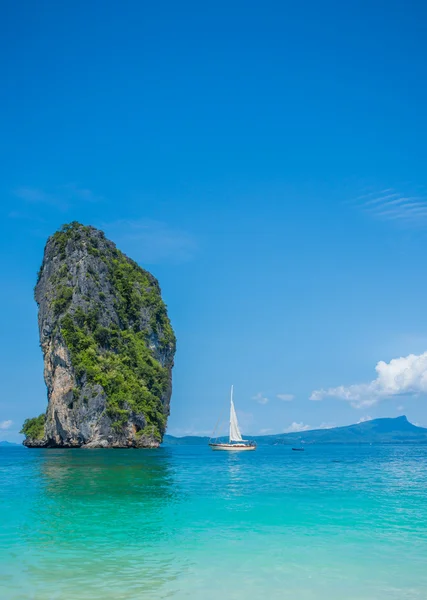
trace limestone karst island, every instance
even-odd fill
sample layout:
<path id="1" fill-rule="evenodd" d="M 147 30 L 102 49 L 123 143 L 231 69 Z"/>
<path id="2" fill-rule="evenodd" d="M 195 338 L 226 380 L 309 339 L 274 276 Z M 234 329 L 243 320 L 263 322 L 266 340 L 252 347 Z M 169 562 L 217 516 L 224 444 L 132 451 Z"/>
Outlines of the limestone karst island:
<path id="1" fill-rule="evenodd" d="M 22 431 L 26 437 L 24 444 L 29 447 L 156 447 L 161 443 L 168 419 L 172 385 L 172 372 L 176 342 L 157 280 L 119 250 L 100 230 L 74 222 L 64 226 L 48 239 L 35 290 L 35 298 L 39 308 L 38 319 L 40 342 L 44 358 L 44 376 L 47 388 L 48 402 L 46 413 L 26 420 Z"/>

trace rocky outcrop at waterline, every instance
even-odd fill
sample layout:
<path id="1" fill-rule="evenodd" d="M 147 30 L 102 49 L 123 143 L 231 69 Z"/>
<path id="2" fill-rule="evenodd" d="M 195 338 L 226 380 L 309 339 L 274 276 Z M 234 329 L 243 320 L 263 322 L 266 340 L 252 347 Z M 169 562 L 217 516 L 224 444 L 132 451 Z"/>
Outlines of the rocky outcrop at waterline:
<path id="1" fill-rule="evenodd" d="M 107 239 L 102 231 L 75 222 L 64 226 L 48 239 L 35 290 L 35 298 L 39 308 L 38 321 L 41 346 L 44 358 L 44 374 L 48 395 L 48 406 L 45 414 L 25 422 L 22 431 L 26 436 L 24 445 L 30 447 L 156 447 L 161 442 L 169 413 L 172 384 L 172 371 L 175 349 L 175 338 L 157 280 L 116 248 L 115 244 Z"/>

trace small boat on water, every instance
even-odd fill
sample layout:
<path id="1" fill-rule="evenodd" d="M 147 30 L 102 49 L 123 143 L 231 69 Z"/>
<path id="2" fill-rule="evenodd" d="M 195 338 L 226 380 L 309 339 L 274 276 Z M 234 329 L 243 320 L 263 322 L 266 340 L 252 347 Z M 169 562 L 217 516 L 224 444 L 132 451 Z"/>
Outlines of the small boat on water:
<path id="1" fill-rule="evenodd" d="M 300 437 L 300 441 L 299 446 L 293 447 L 292 446 L 292 451 L 304 451 L 304 447 L 302 445 L 302 441 Z"/>
<path id="2" fill-rule="evenodd" d="M 213 438 L 208 442 L 212 450 L 235 451 L 252 451 L 256 449 L 256 444 L 254 442 L 243 439 L 240 431 L 233 401 L 233 385 L 231 388 L 230 409 L 229 432 L 229 439 L 228 443 L 224 442 L 217 442 L 211 441 Z"/>

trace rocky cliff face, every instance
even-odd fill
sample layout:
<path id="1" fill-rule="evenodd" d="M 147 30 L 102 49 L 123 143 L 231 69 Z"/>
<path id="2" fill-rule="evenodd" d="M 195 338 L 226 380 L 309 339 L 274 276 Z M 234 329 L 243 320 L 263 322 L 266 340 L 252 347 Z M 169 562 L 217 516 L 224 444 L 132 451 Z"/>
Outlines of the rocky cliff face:
<path id="1" fill-rule="evenodd" d="M 33 447 L 157 447 L 165 431 L 171 396 L 171 375 L 175 350 L 175 338 L 157 280 L 122 253 L 97 229 L 73 223 L 65 226 L 48 240 L 35 291 L 39 312 L 38 320 L 41 346 L 44 358 L 44 375 L 48 393 L 48 406 L 46 414 L 26 421 L 22 429 L 27 437 L 23 444 Z"/>

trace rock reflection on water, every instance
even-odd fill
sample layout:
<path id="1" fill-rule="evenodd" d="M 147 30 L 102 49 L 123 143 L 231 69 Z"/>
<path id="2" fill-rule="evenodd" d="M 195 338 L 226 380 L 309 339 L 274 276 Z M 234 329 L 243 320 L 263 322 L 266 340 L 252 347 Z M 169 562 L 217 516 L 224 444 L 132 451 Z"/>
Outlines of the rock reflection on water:
<path id="1" fill-rule="evenodd" d="M 41 486 L 40 493 L 34 506 L 31 531 L 25 531 L 26 543 L 37 555 L 37 560 L 32 560 L 32 550 L 23 564 L 36 599 L 43 597 L 36 590 L 44 590 L 43 598 L 70 599 L 70 593 L 76 598 L 106 598 L 137 597 L 156 590 L 175 577 L 171 552 L 165 551 L 173 522 L 170 517 L 174 503 L 179 502 L 179 493 L 168 448 L 155 451 L 127 450 L 41 450 L 34 476 L 40 478 Z"/>
<path id="2" fill-rule="evenodd" d="M 41 477 L 45 484 L 45 494 L 64 495 L 67 500 L 71 498 L 88 496 L 96 494 L 102 499 L 120 497 L 124 498 L 133 496 L 139 500 L 162 499 L 171 500 L 176 494 L 174 487 L 173 472 L 170 452 L 166 447 L 155 451 L 147 450 L 96 449 L 90 450 L 71 449 L 67 450 L 43 450 L 39 466 Z"/>

